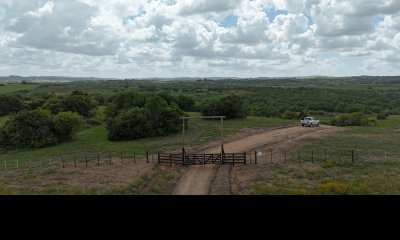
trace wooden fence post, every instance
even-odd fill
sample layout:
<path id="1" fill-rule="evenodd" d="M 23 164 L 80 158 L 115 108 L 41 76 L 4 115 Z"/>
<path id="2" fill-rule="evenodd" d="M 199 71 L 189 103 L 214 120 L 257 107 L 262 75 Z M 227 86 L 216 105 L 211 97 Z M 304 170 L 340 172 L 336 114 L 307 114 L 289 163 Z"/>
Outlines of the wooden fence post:
<path id="1" fill-rule="evenodd" d="M 77 167 L 76 162 L 76 156 L 74 154 L 74 167 L 76 168 Z"/>
<path id="2" fill-rule="evenodd" d="M 247 162 L 247 155 L 245 151 L 244 153 L 244 163 L 246 166 Z"/>
<path id="3" fill-rule="evenodd" d="M 284 149 L 284 162 L 286 163 L 287 162 L 286 149 Z"/>
<path id="4" fill-rule="evenodd" d="M 109 151 L 109 165 L 112 165 L 112 161 L 111 154 Z"/>
<path id="5" fill-rule="evenodd" d="M 314 151 L 312 149 L 312 163 L 314 163 Z"/>
<path id="6" fill-rule="evenodd" d="M 158 152 L 158 161 L 157 161 L 159 165 L 160 163 L 160 152 Z"/>
<path id="7" fill-rule="evenodd" d="M 205 165 L 205 155 L 206 154 L 202 153 L 202 164 Z"/>
<path id="8" fill-rule="evenodd" d="M 97 155 L 97 164 L 99 167 L 100 163 L 100 157 L 98 153 Z"/>
<path id="9" fill-rule="evenodd" d="M 271 163 L 273 163 L 273 149 L 271 149 L 270 158 Z"/>
<path id="10" fill-rule="evenodd" d="M 85 154 L 85 158 L 86 168 L 88 165 L 88 161 L 87 154 Z"/>
<path id="11" fill-rule="evenodd" d="M 150 152 L 146 151 L 146 162 L 149 163 L 149 153 Z"/>
<path id="12" fill-rule="evenodd" d="M 235 165 L 235 154 L 233 154 L 232 158 L 233 156 L 233 165 Z"/>
<path id="13" fill-rule="evenodd" d="M 62 168 L 65 168 L 63 154 L 61 158 L 62 162 Z"/>
<path id="14" fill-rule="evenodd" d="M 255 151 L 255 164 L 257 164 L 257 151 Z"/>
<path id="15" fill-rule="evenodd" d="M 172 167 L 172 154 L 170 154 L 169 161 L 170 159 L 169 163 L 170 161 L 170 167 Z"/>

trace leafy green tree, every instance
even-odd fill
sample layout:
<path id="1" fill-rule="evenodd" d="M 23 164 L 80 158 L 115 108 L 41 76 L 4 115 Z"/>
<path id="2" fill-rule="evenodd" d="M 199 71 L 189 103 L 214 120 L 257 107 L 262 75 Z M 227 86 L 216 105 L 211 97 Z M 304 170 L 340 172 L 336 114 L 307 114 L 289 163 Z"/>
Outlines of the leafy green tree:
<path id="1" fill-rule="evenodd" d="M 82 126 L 84 121 L 82 117 L 79 114 L 71 112 L 61 112 L 54 116 L 53 120 L 54 124 L 54 128 L 59 141 L 63 141 L 71 139 L 75 134 Z"/>
<path id="2" fill-rule="evenodd" d="M 229 96 L 225 96 L 218 98 L 210 99 L 203 103 L 201 107 L 201 111 L 203 116 L 211 116 L 215 115 L 222 116 L 226 116 L 227 119 L 242 118 L 246 117 L 247 114 L 245 109 L 243 100 L 239 96 L 235 95 L 227 95 Z"/>
<path id="3" fill-rule="evenodd" d="M 0 95 L 0 116 L 3 116 L 8 115 L 12 113 L 16 113 L 22 110 L 24 107 L 23 103 L 20 98 L 10 95 Z"/>
<path id="4" fill-rule="evenodd" d="M 54 126 L 49 112 L 37 110 L 32 111 L 24 110 L 14 115 L 8 120 L 5 123 L 0 130 L 0 145 L 6 148 L 17 149 L 42 147 L 52 145 L 58 142 L 57 136 L 54 131 Z"/>
<path id="5" fill-rule="evenodd" d="M 144 138 L 149 136 L 150 131 L 152 128 L 151 124 L 147 116 L 146 109 L 136 107 L 122 112 L 117 116 L 108 120 L 107 128 L 108 132 L 108 138 L 115 141 L 120 140 L 128 140 Z"/>

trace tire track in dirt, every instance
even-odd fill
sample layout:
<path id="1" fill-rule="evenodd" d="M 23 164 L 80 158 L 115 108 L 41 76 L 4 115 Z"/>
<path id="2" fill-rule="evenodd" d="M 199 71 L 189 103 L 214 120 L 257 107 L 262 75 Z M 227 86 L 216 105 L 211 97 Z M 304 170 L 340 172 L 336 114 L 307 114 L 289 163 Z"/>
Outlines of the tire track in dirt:
<path id="1" fill-rule="evenodd" d="M 225 152 L 245 152 L 252 151 L 261 147 L 277 147 L 291 144 L 301 139 L 328 134 L 342 130 L 339 128 L 321 125 L 320 127 L 312 128 L 294 126 L 276 129 L 268 129 L 263 132 L 233 140 L 224 143 L 224 148 Z M 217 172 L 216 170 L 218 166 L 212 165 L 205 166 L 189 166 L 182 176 L 179 180 L 172 194 L 183 195 L 207 195 L 211 191 L 214 195 L 215 193 L 212 188 L 221 188 L 226 189 L 221 185 L 226 185 L 227 181 L 228 183 L 232 182 L 224 176 L 216 176 Z M 215 146 L 205 150 L 206 153 L 216 153 L 220 152 L 220 146 Z M 217 171 L 225 174 L 228 171 Z M 213 186 L 211 184 L 213 179 L 215 179 Z"/>

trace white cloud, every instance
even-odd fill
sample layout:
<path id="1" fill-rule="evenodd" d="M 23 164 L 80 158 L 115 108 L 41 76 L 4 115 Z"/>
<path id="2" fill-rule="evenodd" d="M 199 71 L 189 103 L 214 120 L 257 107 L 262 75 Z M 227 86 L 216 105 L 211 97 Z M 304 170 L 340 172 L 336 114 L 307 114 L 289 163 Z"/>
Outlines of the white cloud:
<path id="1" fill-rule="evenodd" d="M 74 75 L 126 76 L 131 77 L 132 73 L 141 77 L 152 76 L 192 76 L 197 75 L 242 76 L 336 74 L 338 71 L 358 75 L 365 73 L 399 74 L 400 28 L 400 1 L 396 0 L 249 0 L 54 0 L 1 0 L 0 5 L 0 74 L 29 74 L 56 73 Z M 237 25 L 227 28 L 220 22 L 230 16 L 237 16 Z M 278 15 L 271 20 L 268 15 L 276 10 L 286 10 L 285 14 Z M 362 61 L 360 69 L 353 68 Z M 350 65 L 350 61 L 358 62 Z"/>

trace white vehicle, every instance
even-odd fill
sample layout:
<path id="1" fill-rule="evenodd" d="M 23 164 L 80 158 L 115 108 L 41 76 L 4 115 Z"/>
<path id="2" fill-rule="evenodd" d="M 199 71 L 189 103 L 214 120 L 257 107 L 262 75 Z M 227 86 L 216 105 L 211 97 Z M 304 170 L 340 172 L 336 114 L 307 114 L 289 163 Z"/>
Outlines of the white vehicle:
<path id="1" fill-rule="evenodd" d="M 316 126 L 318 127 L 320 123 L 321 122 L 317 119 L 313 117 L 306 117 L 302 120 L 301 121 L 301 125 L 302 127 L 307 126 L 311 127 Z"/>

